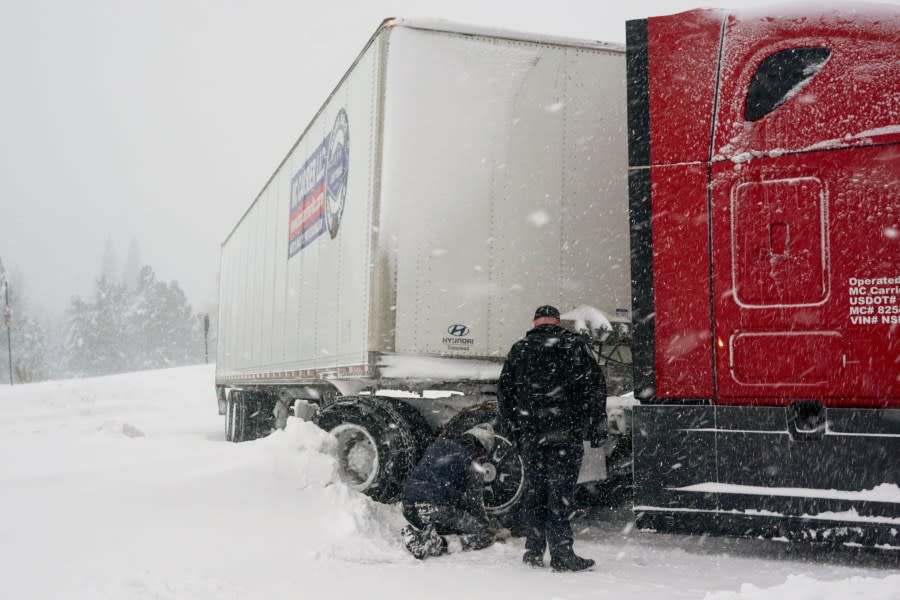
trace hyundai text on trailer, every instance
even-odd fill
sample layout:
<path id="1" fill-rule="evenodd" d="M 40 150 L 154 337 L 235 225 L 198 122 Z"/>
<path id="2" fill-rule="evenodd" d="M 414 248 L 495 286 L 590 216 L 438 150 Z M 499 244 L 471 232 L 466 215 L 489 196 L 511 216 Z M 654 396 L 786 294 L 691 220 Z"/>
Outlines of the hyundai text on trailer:
<path id="1" fill-rule="evenodd" d="M 525 330 L 534 307 L 549 302 L 572 310 L 563 317 L 591 343 L 612 385 L 604 443 L 587 451 L 579 480 L 588 489 L 610 492 L 611 483 L 632 482 L 637 523 L 647 529 L 729 533 L 892 547 L 900 546 L 900 338 L 896 308 L 900 303 L 900 14 L 895 8 L 856 6 L 852 9 L 776 16 L 703 10 L 627 23 L 627 54 L 613 45 L 456 26 L 441 22 L 389 20 L 382 24 L 222 247 L 217 389 L 229 441 L 249 440 L 283 424 L 288 413 L 313 420 L 336 436 L 341 473 L 355 488 L 389 502 L 429 440 L 496 418 L 495 387 L 504 353 Z M 513 516 L 521 493 L 521 464 L 508 443 L 499 443 L 486 468 L 486 501 L 491 512 Z"/>

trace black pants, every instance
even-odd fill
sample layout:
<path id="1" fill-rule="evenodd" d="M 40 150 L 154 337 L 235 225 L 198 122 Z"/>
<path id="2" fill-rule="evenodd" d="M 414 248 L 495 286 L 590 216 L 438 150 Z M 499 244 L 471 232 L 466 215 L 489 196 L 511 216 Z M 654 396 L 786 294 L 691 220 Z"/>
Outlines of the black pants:
<path id="1" fill-rule="evenodd" d="M 469 513 L 455 507 L 438 505 L 422 502 L 409 502 L 403 501 L 403 514 L 409 523 L 420 530 L 432 524 L 440 536 L 451 535 L 458 535 L 463 550 L 478 550 L 491 545 L 492 538 L 486 522 Z M 446 550 L 446 538 L 443 544 Z"/>
<path id="2" fill-rule="evenodd" d="M 522 507 L 522 518 L 526 536 L 525 549 L 529 553 L 542 555 L 549 544 L 551 557 L 562 557 L 572 552 L 573 538 L 569 518 L 573 511 L 576 483 L 583 453 L 582 443 L 550 443 L 542 444 L 523 442 L 521 452 L 524 468 L 525 483 Z"/>

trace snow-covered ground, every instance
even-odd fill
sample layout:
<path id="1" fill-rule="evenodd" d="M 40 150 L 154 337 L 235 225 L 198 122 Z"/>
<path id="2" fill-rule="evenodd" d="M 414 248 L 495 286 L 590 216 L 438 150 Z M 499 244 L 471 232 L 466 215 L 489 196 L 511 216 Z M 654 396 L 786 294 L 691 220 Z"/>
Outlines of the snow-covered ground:
<path id="1" fill-rule="evenodd" d="M 377 504 L 343 486 L 335 477 L 330 438 L 310 424 L 293 418 L 287 430 L 254 442 L 234 445 L 224 442 L 222 418 L 216 415 L 212 367 L 204 366 L 2 388 L 0 392 L 0 593 L 5 598 L 216 599 L 345 598 L 378 600 L 415 598 L 458 599 L 706 598 L 710 600 L 900 598 L 897 556 L 849 551 L 836 554 L 763 541 L 664 535 L 633 531 L 627 510 L 602 511 L 576 522 L 576 551 L 599 560 L 594 571 L 568 575 L 521 566 L 522 541 L 517 539 L 474 553 L 452 555 L 421 562 L 404 553 L 398 532 L 403 522 L 398 507 Z"/>

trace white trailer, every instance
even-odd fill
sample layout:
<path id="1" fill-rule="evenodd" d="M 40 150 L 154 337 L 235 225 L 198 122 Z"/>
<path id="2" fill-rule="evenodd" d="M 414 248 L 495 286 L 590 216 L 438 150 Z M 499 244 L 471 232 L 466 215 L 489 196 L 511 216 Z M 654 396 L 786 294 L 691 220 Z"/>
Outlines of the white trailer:
<path id="1" fill-rule="evenodd" d="M 631 305 L 627 180 L 625 55 L 622 47 L 601 43 L 477 29 L 445 23 L 389 19 L 384 21 L 222 245 L 216 384 L 228 438 L 236 442 L 267 432 L 292 405 L 297 415 L 310 414 L 339 437 L 345 474 L 361 489 L 384 501 L 392 498 L 426 442 L 441 432 L 490 415 L 490 403 L 502 361 L 512 343 L 524 334 L 536 306 L 551 303 L 575 317 L 597 315 L 586 329 L 596 329 L 605 319 L 628 327 Z M 519 489 L 494 489 L 496 510 L 506 510 L 517 496 Z M 453 390 L 444 398 L 423 397 L 423 389 Z M 402 398 L 386 396 L 385 390 L 412 390 Z M 627 347 L 616 358 L 629 362 Z"/>

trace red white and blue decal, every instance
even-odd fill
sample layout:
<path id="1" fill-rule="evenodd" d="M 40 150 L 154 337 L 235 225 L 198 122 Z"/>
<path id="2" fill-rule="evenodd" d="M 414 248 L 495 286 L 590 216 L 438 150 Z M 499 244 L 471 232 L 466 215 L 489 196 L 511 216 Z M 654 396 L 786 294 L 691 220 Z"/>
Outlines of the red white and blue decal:
<path id="1" fill-rule="evenodd" d="M 349 160 L 349 124 L 346 110 L 340 109 L 331 132 L 316 148 L 291 180 L 291 192 L 288 253 L 291 258 L 310 244 L 326 231 L 335 239 L 341 221 L 346 195 Z"/>

